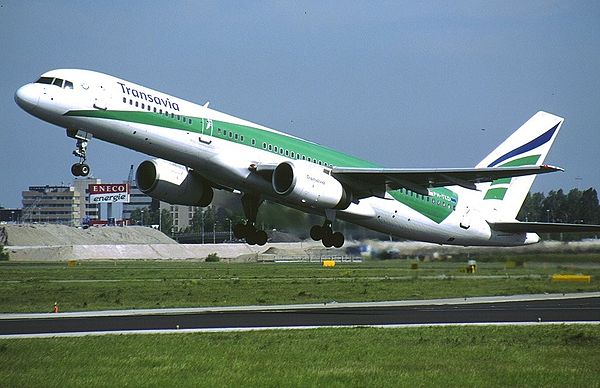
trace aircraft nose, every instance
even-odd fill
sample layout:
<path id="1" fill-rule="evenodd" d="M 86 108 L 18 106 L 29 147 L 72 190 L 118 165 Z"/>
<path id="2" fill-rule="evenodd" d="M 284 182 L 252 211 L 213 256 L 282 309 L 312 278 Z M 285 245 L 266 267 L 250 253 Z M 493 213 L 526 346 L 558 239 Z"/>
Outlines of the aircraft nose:
<path id="1" fill-rule="evenodd" d="M 24 110 L 30 113 L 34 111 L 38 104 L 39 98 L 39 93 L 36 87 L 32 84 L 28 84 L 21 87 L 16 91 L 15 96 L 15 102 Z"/>

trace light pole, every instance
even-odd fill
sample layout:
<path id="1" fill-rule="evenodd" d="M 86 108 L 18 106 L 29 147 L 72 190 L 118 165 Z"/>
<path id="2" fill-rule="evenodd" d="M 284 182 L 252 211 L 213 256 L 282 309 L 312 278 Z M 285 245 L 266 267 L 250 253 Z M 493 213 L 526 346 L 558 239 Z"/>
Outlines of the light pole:
<path id="1" fill-rule="evenodd" d="M 205 233 L 204 216 L 204 209 L 202 209 L 201 212 L 201 232 L 202 236 L 201 239 L 203 245 L 205 242 Z"/>
<path id="2" fill-rule="evenodd" d="M 229 240 L 231 243 L 232 237 L 232 220 L 229 218 L 226 219 L 229 221 Z"/>
<path id="3" fill-rule="evenodd" d="M 216 218 L 213 223 L 213 244 L 217 243 L 216 242 Z"/>
<path id="4" fill-rule="evenodd" d="M 144 226 L 144 210 L 141 210 L 141 226 Z"/>

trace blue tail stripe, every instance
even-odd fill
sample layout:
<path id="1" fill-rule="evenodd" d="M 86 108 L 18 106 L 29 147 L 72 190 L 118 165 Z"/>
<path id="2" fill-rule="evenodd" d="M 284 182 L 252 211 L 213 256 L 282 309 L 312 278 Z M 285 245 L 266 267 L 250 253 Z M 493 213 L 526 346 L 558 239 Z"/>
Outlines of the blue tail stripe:
<path id="1" fill-rule="evenodd" d="M 560 123 L 557 123 L 555 126 L 543 134 L 529 142 L 503 155 L 487 166 L 489 167 L 493 167 L 502 162 L 510 158 L 529 151 L 534 149 L 544 144 L 550 140 L 556 131 Z"/>

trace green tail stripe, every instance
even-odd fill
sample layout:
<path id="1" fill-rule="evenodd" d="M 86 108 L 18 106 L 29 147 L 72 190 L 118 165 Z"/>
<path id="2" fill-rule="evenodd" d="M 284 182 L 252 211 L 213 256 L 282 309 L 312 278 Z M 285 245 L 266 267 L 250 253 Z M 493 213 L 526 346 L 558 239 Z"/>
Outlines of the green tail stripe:
<path id="1" fill-rule="evenodd" d="M 531 165 L 536 165 L 536 164 L 541 156 L 541 155 L 537 154 L 539 155 L 531 155 L 516 159 L 513 160 L 503 164 L 498 167 L 513 167 Z"/>
<path id="2" fill-rule="evenodd" d="M 483 200 L 494 199 L 502 200 L 506 194 L 507 188 L 501 187 L 497 187 L 499 188 L 493 188 L 488 190 Z"/>
<path id="3" fill-rule="evenodd" d="M 514 167 L 530 165 L 535 165 L 538 161 L 541 155 L 531 155 L 516 159 L 503 164 L 498 167 Z M 511 178 L 503 178 L 492 181 L 491 185 L 509 184 L 511 182 Z"/>
<path id="4" fill-rule="evenodd" d="M 494 186 L 492 185 L 509 184 L 511 182 L 511 178 L 499 178 L 501 179 L 497 179 L 493 181 L 492 181 L 491 185 Z"/>

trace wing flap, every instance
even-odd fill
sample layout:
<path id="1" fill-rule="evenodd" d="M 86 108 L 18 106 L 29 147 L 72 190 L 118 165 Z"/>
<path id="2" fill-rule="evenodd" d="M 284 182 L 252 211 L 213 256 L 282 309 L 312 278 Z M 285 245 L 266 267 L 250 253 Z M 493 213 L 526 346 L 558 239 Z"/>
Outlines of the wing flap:
<path id="1" fill-rule="evenodd" d="M 558 171 L 563 171 L 561 168 L 547 165 L 539 166 L 500 167 L 486 168 L 451 168 L 429 169 L 404 169 L 382 168 L 359 168 L 337 167 L 332 168 L 331 175 L 348 186 L 360 197 L 368 196 L 373 193 L 402 188 L 406 188 L 424 195 L 428 195 L 428 188 L 458 185 L 476 191 L 476 183 L 490 182 L 497 179 L 548 173 Z"/>

